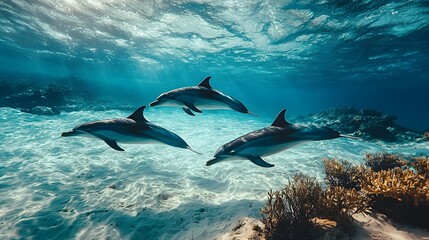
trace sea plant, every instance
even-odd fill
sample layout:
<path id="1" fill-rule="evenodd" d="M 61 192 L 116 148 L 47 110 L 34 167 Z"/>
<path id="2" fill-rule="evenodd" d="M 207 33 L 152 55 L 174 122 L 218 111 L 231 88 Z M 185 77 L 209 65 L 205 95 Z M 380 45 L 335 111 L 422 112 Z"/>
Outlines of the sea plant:
<path id="1" fill-rule="evenodd" d="M 377 171 L 392 169 L 397 167 L 401 168 L 406 166 L 408 162 L 405 156 L 401 154 L 382 152 L 378 152 L 380 153 L 366 153 L 365 157 L 365 161 L 366 161 L 365 165 L 369 167 L 374 171 L 379 172 Z"/>
<path id="2" fill-rule="evenodd" d="M 264 232 L 266 239 L 308 239 L 317 237 L 327 229 L 321 222 L 329 222 L 330 228 L 340 229 L 342 233 L 352 233 L 353 213 L 368 213 L 372 211 L 381 212 L 394 219 L 428 229 L 429 225 L 426 218 L 429 214 L 429 158 L 425 156 L 409 157 L 400 154 L 382 153 L 366 154 L 366 164 L 354 165 L 347 161 L 339 161 L 335 159 L 324 159 L 324 165 L 326 176 L 325 181 L 328 187 L 325 191 L 315 179 L 302 174 L 297 174 L 285 185 L 284 189 L 277 191 L 270 190 L 266 206 L 261 209 L 262 215 L 262 221 L 265 226 Z"/>
<path id="3" fill-rule="evenodd" d="M 412 163 L 410 164 L 414 167 L 418 174 L 420 174 L 425 175 L 428 179 L 429 177 L 429 157 L 422 156 L 420 157 L 414 157 Z"/>
<path id="4" fill-rule="evenodd" d="M 425 131 L 423 134 L 423 138 L 425 141 L 429 141 L 429 131 Z"/>
<path id="5" fill-rule="evenodd" d="M 429 216 L 429 158 L 424 156 L 414 157 L 410 157 L 399 154 L 394 154 L 382 152 L 381 153 L 367 154 L 365 158 L 367 161 L 365 165 L 352 166 L 348 161 L 324 160 L 325 164 L 326 182 L 331 187 L 342 186 L 347 188 L 353 183 L 358 182 L 358 188 L 353 188 L 363 195 L 370 199 L 369 205 L 374 211 L 382 213 L 398 221 L 429 229 L 429 225 L 426 218 Z M 354 171 L 350 169 L 358 169 L 358 171 Z"/>
<path id="6" fill-rule="evenodd" d="M 382 196 L 384 198 L 391 198 L 397 201 L 415 205 L 413 206 L 425 205 L 429 206 L 429 179 L 423 174 L 419 174 L 409 169 L 404 170 L 398 169 L 391 169 L 387 170 L 383 170 L 378 172 L 371 171 L 363 177 L 361 186 L 364 193 L 376 197 Z"/>
<path id="7" fill-rule="evenodd" d="M 274 191 L 270 190 L 266 206 L 261 209 L 262 215 L 262 221 L 265 226 L 265 235 L 267 239 L 309 239 L 316 233 L 308 230 L 313 228 L 310 219 L 311 219 L 317 216 L 318 203 L 321 195 L 322 189 L 320 185 L 315 179 L 302 174 L 298 174 L 293 177 L 292 181 L 289 181 L 281 191 Z"/>
<path id="8" fill-rule="evenodd" d="M 369 213 L 368 204 L 369 199 L 363 193 L 359 192 L 354 189 L 348 189 L 341 186 L 331 186 L 323 192 L 321 197 L 319 206 L 320 206 L 319 214 L 321 217 L 336 221 L 339 224 L 345 224 L 349 223 L 352 219 L 352 215 L 356 213 Z"/>
<path id="9" fill-rule="evenodd" d="M 362 192 L 373 199 L 372 204 L 372 208 L 376 211 L 384 214 L 398 222 L 424 228 L 429 230 L 429 222 L 426 220 L 429 215 L 429 176 L 427 172 L 427 159 L 421 159 L 413 163 L 418 171 L 414 171 L 410 168 L 406 169 L 394 168 L 396 169 L 383 170 L 378 172 L 370 171 L 362 180 Z"/>
<path id="10" fill-rule="evenodd" d="M 326 174 L 325 181 L 329 186 L 340 186 L 349 189 L 353 189 L 360 190 L 360 180 L 364 172 L 364 168 L 361 166 L 353 166 L 350 162 L 346 161 L 339 161 L 335 159 L 324 159 L 324 170 Z"/>
<path id="11" fill-rule="evenodd" d="M 262 215 L 262 221 L 265 226 L 265 237 L 268 239 L 311 239 L 321 234 L 325 229 L 319 222 L 334 221 L 336 226 L 344 232 L 350 232 L 352 220 L 351 214 L 367 212 L 368 210 L 367 198 L 354 189 L 348 189 L 340 186 L 330 187 L 324 191 L 316 179 L 305 175 L 299 174 L 293 177 L 293 179 L 286 184 L 285 188 L 279 191 L 269 191 L 267 205 L 261 209 Z"/>

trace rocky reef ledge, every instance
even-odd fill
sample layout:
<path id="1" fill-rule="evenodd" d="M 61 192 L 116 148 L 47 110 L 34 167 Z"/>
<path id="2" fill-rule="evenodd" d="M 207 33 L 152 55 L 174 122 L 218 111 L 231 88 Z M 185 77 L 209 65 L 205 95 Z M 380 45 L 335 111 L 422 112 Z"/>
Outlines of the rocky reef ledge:
<path id="1" fill-rule="evenodd" d="M 380 140 L 388 142 L 407 142 L 424 141 L 429 139 L 429 135 L 426 139 L 424 133 L 420 132 L 400 126 L 395 123 L 396 117 L 391 115 L 387 115 L 372 109 L 358 109 L 351 107 L 344 107 L 342 108 L 333 108 L 314 114 L 293 118 L 293 123 L 308 124 L 313 124 L 321 126 L 325 126 L 336 130 L 344 134 L 348 134 L 354 136 L 367 140 Z"/>
<path id="2" fill-rule="evenodd" d="M 80 79 L 73 79 L 57 80 L 61 82 L 71 82 L 71 84 L 67 83 L 62 83 L 58 84 L 52 83 L 35 83 L 29 80 L 18 78 L 15 82 L 9 79 L 5 80 L 0 77 L 0 107 L 9 107 L 21 110 L 23 112 L 40 115 L 56 115 L 65 112 L 85 110 L 94 110 L 121 109 L 128 110 L 135 107 L 122 102 L 120 102 L 116 99 L 102 98 L 95 92 L 94 88 L 87 87 Z"/>

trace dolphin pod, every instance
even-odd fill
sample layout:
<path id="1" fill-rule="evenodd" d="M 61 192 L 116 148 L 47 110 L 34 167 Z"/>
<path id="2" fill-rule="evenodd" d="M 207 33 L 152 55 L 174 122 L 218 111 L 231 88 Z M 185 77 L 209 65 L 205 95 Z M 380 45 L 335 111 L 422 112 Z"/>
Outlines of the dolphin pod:
<path id="1" fill-rule="evenodd" d="M 102 140 L 112 148 L 118 151 L 125 151 L 116 142 L 125 143 L 161 143 L 175 147 L 188 149 L 197 153 L 180 137 L 174 133 L 168 130 L 154 124 L 145 119 L 143 112 L 146 106 L 141 106 L 126 118 L 103 120 L 84 123 L 79 125 L 72 129 L 72 131 L 62 133 L 62 137 L 77 136 L 94 137 Z"/>
<path id="2" fill-rule="evenodd" d="M 282 109 L 270 126 L 248 133 L 221 146 L 216 152 L 213 158 L 206 162 L 206 167 L 223 161 L 236 160 L 249 160 L 260 167 L 273 167 L 274 165 L 264 161 L 261 157 L 268 156 L 288 149 L 305 142 L 335 139 L 340 137 L 358 138 L 341 134 L 335 130 L 325 127 L 300 125 L 287 122 L 285 118 L 286 109 Z M 159 143 L 190 150 L 196 153 L 201 154 L 193 150 L 181 137 L 170 131 L 154 124 L 145 119 L 143 112 L 146 106 L 141 106 L 126 118 L 112 119 L 83 123 L 75 127 L 71 131 L 62 133 L 62 137 L 77 136 L 83 136 L 101 139 L 112 148 L 118 151 L 125 151 L 117 143 Z M 150 103 L 151 107 L 162 105 L 167 106 L 180 106 L 188 114 L 194 116 L 194 112 L 202 113 L 201 109 L 229 109 L 253 115 L 240 101 L 219 91 L 212 88 L 209 82 L 211 77 L 207 77 L 197 86 L 180 88 L 161 94 L 154 102 Z"/>
<path id="3" fill-rule="evenodd" d="M 162 105 L 167 106 L 180 106 L 188 115 L 195 116 L 194 112 L 202 113 L 201 109 L 229 109 L 248 114 L 255 115 L 246 108 L 242 102 L 211 87 L 210 82 L 211 77 L 208 76 L 196 86 L 179 88 L 161 94 L 154 102 L 150 103 L 150 106 L 153 107 Z"/>
<path id="4" fill-rule="evenodd" d="M 355 138 L 350 136 L 340 134 L 336 131 L 326 127 L 308 126 L 288 123 L 285 119 L 285 109 L 283 109 L 277 116 L 273 123 L 269 126 L 246 134 L 230 142 L 225 144 L 218 149 L 213 158 L 206 163 L 207 166 L 220 162 L 237 159 L 246 159 L 261 167 L 273 167 L 274 165 L 266 162 L 261 157 L 271 155 L 283 151 L 299 144 L 311 141 L 316 141 L 334 139 L 340 137 L 344 137 Z"/>

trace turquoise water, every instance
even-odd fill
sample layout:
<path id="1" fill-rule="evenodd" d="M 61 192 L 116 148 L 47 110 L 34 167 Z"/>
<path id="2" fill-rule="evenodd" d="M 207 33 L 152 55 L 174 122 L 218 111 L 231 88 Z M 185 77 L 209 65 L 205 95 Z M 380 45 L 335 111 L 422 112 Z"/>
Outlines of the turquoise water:
<path id="1" fill-rule="evenodd" d="M 134 107 L 150 102 L 161 93 L 179 87 L 194 85 L 210 74 L 213 78 L 212 85 L 246 103 L 252 111 L 264 116 L 274 115 L 282 108 L 287 108 L 292 116 L 318 112 L 335 106 L 355 106 L 359 108 L 375 108 L 383 112 L 397 116 L 400 124 L 421 131 L 428 128 L 429 114 L 425 109 L 429 75 L 429 45 L 428 40 L 429 28 L 428 5 L 426 1 L 342 1 L 338 0 L 318 1 L 268 1 L 146 1 L 132 0 L 116 2 L 112 1 L 49 0 L 45 1 L 7 0 L 0 3 L 0 78 L 13 81 L 58 82 L 77 83 L 76 92 L 90 85 L 96 96 L 129 103 Z"/>
<path id="2" fill-rule="evenodd" d="M 206 167 L 205 162 L 211 158 L 219 146 L 243 134 L 270 124 L 272 120 L 229 112 L 206 113 L 195 117 L 188 116 L 179 109 L 150 110 L 145 114 L 147 119 L 168 129 L 173 130 L 189 143 L 194 149 L 204 154 L 198 155 L 188 150 L 162 145 L 119 144 L 127 151 L 121 152 L 113 150 L 102 141 L 85 138 L 60 138 L 61 130 L 68 130 L 78 123 L 93 120 L 128 116 L 129 112 L 116 110 L 93 112 L 83 111 L 66 113 L 53 117 L 32 115 L 8 108 L 0 108 L 2 152 L 0 156 L 0 187 L 3 193 L 0 197 L 0 239 L 32 238 L 37 239 L 63 239 L 67 238 L 90 239 L 207 239 L 218 238 L 231 229 L 242 216 L 259 217 L 268 189 L 280 189 L 294 173 L 303 172 L 324 181 L 322 158 L 335 158 L 361 163 L 366 152 L 374 152 L 382 150 L 413 154 L 418 153 L 429 153 L 429 143 L 396 144 L 371 143 L 349 139 L 338 139 L 304 144 L 264 159 L 277 166 L 270 168 L 261 168 L 248 161 L 232 161 Z"/>
<path id="3" fill-rule="evenodd" d="M 287 108 L 287 117 L 316 113 L 334 107 L 372 108 L 395 116 L 399 125 L 421 132 L 429 128 L 429 112 L 427 108 L 427 91 L 429 87 L 429 4 L 425 1 L 269 1 L 203 1 L 197 0 L 164 1 L 4 0 L 0 4 L 0 239 L 218 239 L 241 218 L 247 216 L 258 218 L 268 190 L 281 188 L 294 173 L 305 172 L 323 182 L 322 158 L 335 158 L 361 163 L 365 152 L 386 151 L 413 154 L 429 154 L 428 142 L 389 143 L 348 139 L 338 139 L 307 143 L 265 158 L 276 167 L 261 168 L 248 161 L 233 161 L 206 167 L 205 162 L 210 159 L 220 146 L 244 134 L 269 125 L 282 108 Z M 61 138 L 61 133 L 87 121 L 126 117 L 137 107 L 150 104 L 161 93 L 177 88 L 196 85 L 207 76 L 212 76 L 211 86 L 238 99 L 259 117 L 224 110 L 210 111 L 191 117 L 178 108 L 166 107 L 149 108 L 144 112 L 147 119 L 179 135 L 194 149 L 204 155 L 165 145 L 142 145 L 120 144 L 126 152 L 114 151 L 102 141 L 85 138 Z M 39 105 L 48 106 L 59 110 L 61 114 L 48 116 L 28 114 L 21 111 Z M 35 94 L 54 85 L 51 95 Z"/>

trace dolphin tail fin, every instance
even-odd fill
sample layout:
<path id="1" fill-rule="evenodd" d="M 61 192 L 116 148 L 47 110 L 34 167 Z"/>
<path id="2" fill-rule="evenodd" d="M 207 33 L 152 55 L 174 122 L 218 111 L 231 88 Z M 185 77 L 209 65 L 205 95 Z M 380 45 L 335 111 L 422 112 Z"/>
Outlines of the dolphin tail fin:
<path id="1" fill-rule="evenodd" d="M 189 146 L 185 147 L 195 153 L 200 154 L 198 155 L 203 155 L 203 154 L 194 150 Z"/>
<path id="2" fill-rule="evenodd" d="M 362 138 L 351 136 L 350 135 L 340 134 L 339 137 L 351 138 L 352 139 L 358 140 L 362 140 Z"/>
<path id="3" fill-rule="evenodd" d="M 259 117 L 260 116 L 249 111 L 246 113 L 248 114 Z"/>

